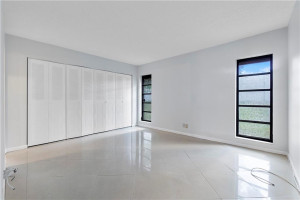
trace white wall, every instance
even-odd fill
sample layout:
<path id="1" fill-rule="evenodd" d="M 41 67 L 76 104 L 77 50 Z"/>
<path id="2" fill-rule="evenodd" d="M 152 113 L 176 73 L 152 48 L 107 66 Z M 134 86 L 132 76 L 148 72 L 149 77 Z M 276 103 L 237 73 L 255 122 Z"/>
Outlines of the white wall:
<path id="1" fill-rule="evenodd" d="M 17 37 L 10 35 L 6 35 L 5 41 L 6 61 L 6 130 L 6 148 L 9 150 L 27 145 L 27 57 L 75 65 L 83 66 L 96 69 L 100 69 L 120 73 L 128 74 L 133 76 L 133 93 L 132 100 L 137 99 L 136 93 L 137 89 L 136 81 L 137 79 L 137 66 L 118 62 L 106 59 L 59 47 Z M 133 118 L 132 120 L 134 126 L 136 122 L 137 102 L 133 100 Z"/>
<path id="2" fill-rule="evenodd" d="M 263 149 L 285 154 L 288 150 L 288 127 L 287 116 L 288 118 L 287 67 L 288 63 L 287 56 L 287 28 L 284 28 L 241 40 L 183 55 L 144 65 L 139 68 L 139 76 L 148 74 L 152 74 L 152 123 L 140 122 L 140 111 L 138 124 L 142 126 L 147 126 L 193 134 L 195 136 L 213 139 L 219 141 Z M 273 54 L 274 82 L 274 133 L 274 143 L 268 143 L 239 138 L 235 138 L 236 89 L 236 60 L 239 59 L 263 55 Z M 189 123 L 189 129 L 182 128 L 182 123 Z M 139 96 L 139 107 L 141 101 Z"/>
<path id="3" fill-rule="evenodd" d="M 299 183 L 300 179 L 300 2 L 298 1 L 295 6 L 289 25 L 288 31 L 289 59 L 289 157 L 291 162 L 294 169 L 295 174 L 297 177 Z"/>
<path id="4" fill-rule="evenodd" d="M 5 50 L 5 42 L 4 37 L 5 39 L 4 30 L 3 7 L 2 0 L 0 0 L 0 33 L 1 31 L 0 38 L 0 174 L 1 172 L 0 179 L 0 199 L 4 199 L 4 192 L 5 182 L 3 179 L 3 171 L 5 168 L 5 142 L 4 144 L 5 138 L 5 107 L 4 103 L 5 97 L 5 64 L 4 60 Z"/>

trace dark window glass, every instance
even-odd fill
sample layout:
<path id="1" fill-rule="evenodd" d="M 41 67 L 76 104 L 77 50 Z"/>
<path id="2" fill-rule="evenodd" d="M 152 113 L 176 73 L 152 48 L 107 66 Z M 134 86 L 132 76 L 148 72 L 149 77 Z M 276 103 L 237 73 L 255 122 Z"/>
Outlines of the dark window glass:
<path id="1" fill-rule="evenodd" d="M 152 100 L 152 84 L 151 75 L 145 75 L 147 76 L 142 76 L 142 113 L 141 120 L 143 121 L 147 121 L 151 122 L 151 118 Z"/>
<path id="2" fill-rule="evenodd" d="M 272 95 L 273 91 L 272 84 L 272 55 L 263 56 L 252 58 L 242 59 L 237 61 L 237 106 L 236 113 L 237 111 L 236 120 L 237 118 L 236 124 L 237 130 L 236 134 L 238 137 L 242 137 L 264 141 L 273 142 L 272 127 L 273 123 L 272 118 Z"/>
<path id="3" fill-rule="evenodd" d="M 145 85 L 147 86 L 143 86 L 144 93 L 148 93 L 151 94 L 151 88 L 152 90 L 151 85 Z"/>

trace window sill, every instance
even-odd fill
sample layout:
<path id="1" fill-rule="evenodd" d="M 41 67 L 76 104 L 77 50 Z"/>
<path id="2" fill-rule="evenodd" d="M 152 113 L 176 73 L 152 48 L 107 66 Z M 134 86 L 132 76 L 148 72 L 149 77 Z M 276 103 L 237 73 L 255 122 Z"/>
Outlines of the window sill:
<path id="1" fill-rule="evenodd" d="M 235 136 L 235 138 L 249 141 L 254 142 L 258 142 L 266 144 L 272 144 L 270 145 L 274 144 L 274 140 L 272 141 L 267 141 L 256 139 L 249 138 L 241 136 Z"/>

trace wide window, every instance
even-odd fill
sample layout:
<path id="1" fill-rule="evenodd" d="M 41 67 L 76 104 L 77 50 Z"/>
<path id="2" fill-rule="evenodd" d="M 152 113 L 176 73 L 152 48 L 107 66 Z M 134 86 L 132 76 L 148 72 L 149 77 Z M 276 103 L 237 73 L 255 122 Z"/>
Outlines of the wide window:
<path id="1" fill-rule="evenodd" d="M 152 101 L 151 94 L 152 90 L 151 79 L 151 75 L 144 75 L 146 76 L 142 76 L 142 115 L 141 119 L 142 121 L 146 121 L 151 122 L 151 111 Z"/>
<path id="2" fill-rule="evenodd" d="M 236 121 L 237 130 L 236 134 L 238 137 L 242 137 L 264 141 L 273 142 L 272 129 L 272 60 L 272 55 L 263 56 L 252 58 L 242 59 L 237 61 L 237 114 Z"/>

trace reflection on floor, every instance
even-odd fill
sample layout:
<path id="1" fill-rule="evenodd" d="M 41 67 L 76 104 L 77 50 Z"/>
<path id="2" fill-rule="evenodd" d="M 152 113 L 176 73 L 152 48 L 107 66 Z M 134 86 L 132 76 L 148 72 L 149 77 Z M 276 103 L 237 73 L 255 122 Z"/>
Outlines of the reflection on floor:
<path id="1" fill-rule="evenodd" d="M 279 174 L 294 183 L 291 167 L 286 157 L 284 156 L 217 143 L 150 129 L 138 128 L 127 128 L 114 131 L 34 147 L 6 154 L 7 166 L 16 166 L 19 170 L 12 184 L 17 188 L 13 191 L 6 186 L 6 199 L 91 199 L 220 199 L 258 198 L 271 197 L 267 199 L 300 199 L 297 191 L 286 183 L 271 175 L 263 174 L 260 175 L 274 183 L 275 187 L 260 182 L 251 176 L 249 171 L 254 167 L 260 167 Z"/>

